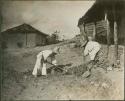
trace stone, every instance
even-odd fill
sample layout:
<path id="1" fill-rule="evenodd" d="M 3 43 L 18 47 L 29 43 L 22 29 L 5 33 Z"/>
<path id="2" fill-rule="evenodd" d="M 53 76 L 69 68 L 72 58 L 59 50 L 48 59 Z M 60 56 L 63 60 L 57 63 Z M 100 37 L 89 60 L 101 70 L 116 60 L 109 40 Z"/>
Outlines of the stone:
<path id="1" fill-rule="evenodd" d="M 108 68 L 107 66 L 107 71 L 112 71 L 113 69 L 110 65 Z"/>
<path id="2" fill-rule="evenodd" d="M 108 84 L 104 82 L 103 82 L 101 86 L 104 88 L 109 88 Z"/>

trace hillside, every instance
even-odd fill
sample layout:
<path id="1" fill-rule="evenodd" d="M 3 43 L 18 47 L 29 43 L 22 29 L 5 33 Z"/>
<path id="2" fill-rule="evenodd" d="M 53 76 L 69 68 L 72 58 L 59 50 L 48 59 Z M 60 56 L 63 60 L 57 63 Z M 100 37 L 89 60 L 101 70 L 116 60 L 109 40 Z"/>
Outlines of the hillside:
<path id="1" fill-rule="evenodd" d="M 82 75 L 86 70 L 83 59 L 82 54 L 82 49 L 78 47 L 76 47 L 74 42 L 69 41 L 57 44 L 45 46 L 46 47 L 39 47 L 23 49 L 9 50 L 4 51 L 4 67 L 3 76 L 4 76 L 3 80 L 2 99 L 5 100 L 52 100 L 61 100 L 59 99 L 66 100 L 70 100 L 101 99 L 112 99 L 110 100 L 124 99 L 124 90 L 123 92 L 124 86 L 124 70 L 118 71 L 116 68 L 115 70 L 106 72 L 105 69 L 108 65 L 106 65 L 106 63 L 95 65 L 95 67 L 92 71 L 92 75 L 91 76 L 87 78 L 83 78 Z M 55 72 L 55 74 L 51 74 L 49 73 L 47 78 L 45 78 L 41 76 L 37 78 L 35 78 L 31 75 L 36 59 L 36 55 L 41 51 L 45 49 L 50 49 L 56 46 L 58 46 L 57 45 L 61 47 L 61 53 L 56 57 L 59 66 L 68 70 L 68 74 L 64 74 L 60 72 Z M 102 44 L 102 48 L 104 55 L 103 53 L 101 57 L 106 61 L 106 46 Z"/>

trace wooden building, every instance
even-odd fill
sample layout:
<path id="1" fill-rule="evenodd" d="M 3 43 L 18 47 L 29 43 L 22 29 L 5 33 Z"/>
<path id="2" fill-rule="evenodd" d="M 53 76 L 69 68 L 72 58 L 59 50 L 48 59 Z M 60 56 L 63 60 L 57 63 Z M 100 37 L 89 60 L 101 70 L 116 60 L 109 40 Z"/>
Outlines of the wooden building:
<path id="1" fill-rule="evenodd" d="M 41 45 L 46 45 L 47 43 L 47 37 L 48 35 L 42 32 L 41 32 L 29 25 L 24 23 L 24 24 L 18 26 L 7 30 L 3 32 L 2 33 L 2 38 L 4 39 L 2 39 L 4 42 L 4 46 L 5 44 L 6 48 L 17 48 L 28 47 L 32 47 L 40 45 L 43 46 Z"/>
<path id="2" fill-rule="evenodd" d="M 85 15 L 80 18 L 78 22 L 78 26 L 80 29 L 81 35 L 83 35 L 83 40 L 87 40 L 87 36 L 92 36 L 93 38 L 93 40 L 95 40 L 101 43 L 107 43 L 109 47 L 109 45 L 114 44 L 115 46 L 115 55 L 114 55 L 117 60 L 118 55 L 117 57 L 118 44 L 122 44 L 122 46 L 125 42 L 125 1 L 123 0 L 96 0 L 96 1 L 91 8 L 87 11 Z"/>

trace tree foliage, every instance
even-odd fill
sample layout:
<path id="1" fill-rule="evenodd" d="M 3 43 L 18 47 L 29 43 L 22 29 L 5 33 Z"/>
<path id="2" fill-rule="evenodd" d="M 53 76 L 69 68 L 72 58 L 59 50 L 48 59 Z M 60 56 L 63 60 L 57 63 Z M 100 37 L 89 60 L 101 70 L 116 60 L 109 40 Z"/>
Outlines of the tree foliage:
<path id="1" fill-rule="evenodd" d="M 59 42 L 59 37 L 58 33 L 60 33 L 56 31 L 53 33 L 49 36 L 48 36 L 47 40 L 48 38 L 48 44 L 55 44 Z"/>

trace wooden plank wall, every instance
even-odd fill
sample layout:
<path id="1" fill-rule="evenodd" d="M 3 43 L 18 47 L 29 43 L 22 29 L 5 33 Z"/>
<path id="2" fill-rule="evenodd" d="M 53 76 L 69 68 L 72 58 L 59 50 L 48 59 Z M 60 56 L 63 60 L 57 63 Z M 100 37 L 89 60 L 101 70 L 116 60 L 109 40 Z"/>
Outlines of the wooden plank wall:
<path id="1" fill-rule="evenodd" d="M 102 43 L 101 41 L 105 41 L 104 44 L 106 41 L 106 37 L 107 29 L 107 25 L 105 20 L 100 21 L 96 22 L 96 40 Z M 94 23 L 87 23 L 85 26 L 85 30 L 87 34 L 87 35 L 92 37 L 93 35 Z"/>

